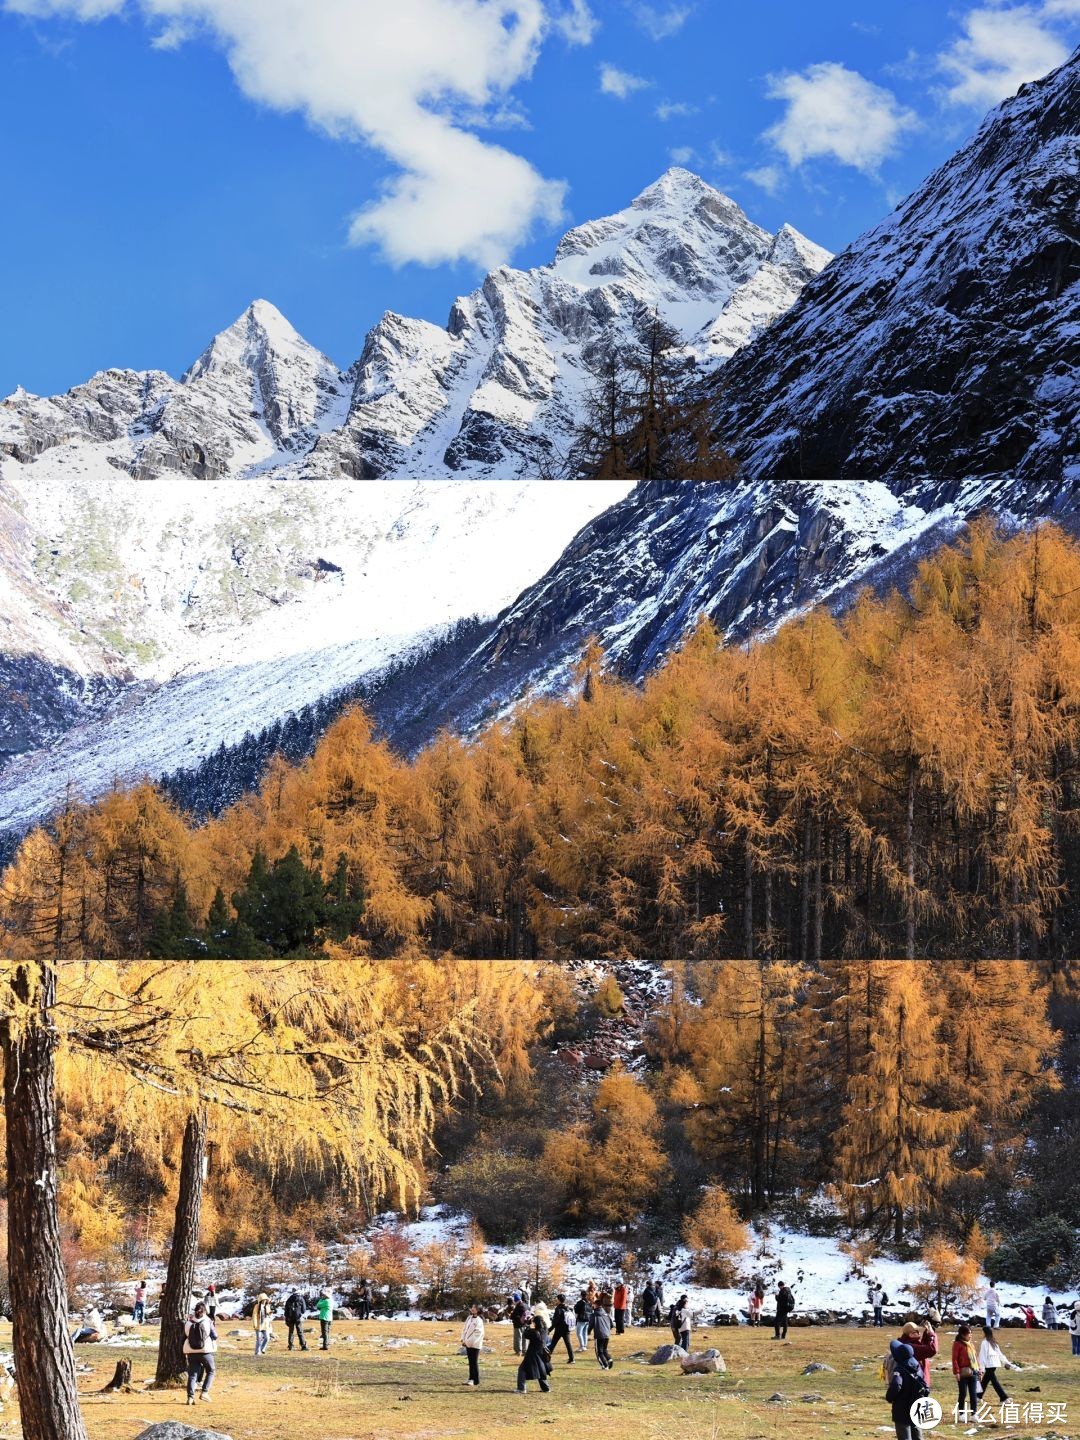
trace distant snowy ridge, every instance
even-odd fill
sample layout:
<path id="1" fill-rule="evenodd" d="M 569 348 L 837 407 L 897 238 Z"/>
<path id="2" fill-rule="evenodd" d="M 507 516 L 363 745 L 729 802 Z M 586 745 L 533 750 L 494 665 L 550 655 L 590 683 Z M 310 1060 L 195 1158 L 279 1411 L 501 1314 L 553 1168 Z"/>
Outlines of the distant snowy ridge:
<path id="1" fill-rule="evenodd" d="M 686 170 L 674 168 L 615 215 L 581 225 L 563 237 L 550 264 L 525 271 L 500 266 L 478 289 L 454 302 L 446 328 L 388 312 L 368 334 L 361 356 L 346 374 L 299 335 L 272 304 L 260 299 L 215 339 L 178 382 L 160 371 L 106 370 L 64 395 L 43 399 L 19 389 L 0 404 L 0 453 L 26 464 L 58 446 L 96 444 L 109 464 L 139 479 L 178 474 L 204 480 L 279 472 L 288 478 L 509 478 L 555 474 L 567 457 L 602 350 L 630 342 L 643 312 L 659 311 L 706 374 L 776 321 L 831 256 L 786 225 L 773 237 L 749 220 L 733 201 Z"/>

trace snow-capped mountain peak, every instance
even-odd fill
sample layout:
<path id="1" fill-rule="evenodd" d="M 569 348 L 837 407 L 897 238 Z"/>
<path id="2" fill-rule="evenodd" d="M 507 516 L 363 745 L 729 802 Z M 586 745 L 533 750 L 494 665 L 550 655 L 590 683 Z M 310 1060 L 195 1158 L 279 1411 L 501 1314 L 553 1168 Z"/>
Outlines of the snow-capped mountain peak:
<path id="1" fill-rule="evenodd" d="M 347 387 L 335 363 L 307 342 L 272 303 L 261 299 L 254 301 L 232 325 L 221 331 L 182 377 L 181 384 L 192 385 L 201 381 L 236 387 L 250 399 L 253 414 L 262 420 L 279 449 L 287 451 L 312 440 L 320 422 L 339 403 Z"/>

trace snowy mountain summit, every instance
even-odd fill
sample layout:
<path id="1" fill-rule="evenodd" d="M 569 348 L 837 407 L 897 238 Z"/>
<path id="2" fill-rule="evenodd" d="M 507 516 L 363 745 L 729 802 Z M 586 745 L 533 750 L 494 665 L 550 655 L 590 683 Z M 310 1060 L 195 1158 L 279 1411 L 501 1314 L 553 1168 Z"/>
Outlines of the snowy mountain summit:
<path id="1" fill-rule="evenodd" d="M 110 465 L 141 480 L 175 473 L 206 481 L 278 472 L 292 479 L 503 478 L 558 473 L 566 456 L 602 351 L 629 342 L 643 313 L 656 310 L 675 328 L 703 369 L 713 369 L 782 314 L 831 257 L 786 225 L 775 237 L 753 224 L 735 203 L 688 171 L 673 168 L 618 214 L 584 224 L 563 236 L 552 264 L 530 270 L 496 269 L 476 291 L 455 301 L 445 328 L 388 312 L 368 335 L 360 357 L 346 374 L 300 336 L 273 305 L 259 299 L 213 341 L 178 382 L 160 371 L 105 370 L 62 396 L 42 399 L 20 390 L 0 403 L 0 453 L 26 464 L 60 445 L 93 443 Z"/>

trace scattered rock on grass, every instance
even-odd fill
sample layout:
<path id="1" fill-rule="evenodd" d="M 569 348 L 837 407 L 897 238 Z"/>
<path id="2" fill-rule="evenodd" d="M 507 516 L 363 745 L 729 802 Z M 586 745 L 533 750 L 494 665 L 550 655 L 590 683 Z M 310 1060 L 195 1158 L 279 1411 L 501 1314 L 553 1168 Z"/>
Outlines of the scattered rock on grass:
<path id="1" fill-rule="evenodd" d="M 191 1426 L 175 1420 L 153 1423 L 142 1431 L 135 1440 L 232 1440 L 221 1432 Z"/>
<path id="2" fill-rule="evenodd" d="M 803 1369 L 802 1373 L 804 1376 L 822 1372 L 836 1373 L 834 1367 L 822 1362 L 812 1361 Z"/>

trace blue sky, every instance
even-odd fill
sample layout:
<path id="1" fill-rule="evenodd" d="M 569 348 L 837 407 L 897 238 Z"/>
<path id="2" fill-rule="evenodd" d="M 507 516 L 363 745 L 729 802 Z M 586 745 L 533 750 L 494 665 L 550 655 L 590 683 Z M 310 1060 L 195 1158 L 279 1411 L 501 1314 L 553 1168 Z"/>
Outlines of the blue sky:
<path id="1" fill-rule="evenodd" d="M 735 4 L 719 0 L 299 0 L 0 0 L 0 113 L 6 205 L 0 240 L 4 295 L 0 348 L 0 395 L 19 384 L 50 394 L 113 364 L 178 372 L 257 295 L 273 300 L 304 335 L 345 366 L 358 356 L 366 330 L 387 308 L 444 322 L 454 295 L 473 287 L 490 263 L 542 264 L 568 225 L 621 208 L 671 163 L 683 163 L 735 197 L 755 221 L 773 230 L 786 220 L 822 245 L 838 250 L 884 214 L 967 136 L 992 104 L 1055 63 L 1080 41 L 1080 0 L 983 3 L 947 9 L 937 0 L 873 4 L 836 0 Z"/>

